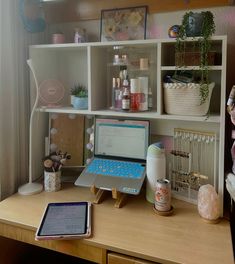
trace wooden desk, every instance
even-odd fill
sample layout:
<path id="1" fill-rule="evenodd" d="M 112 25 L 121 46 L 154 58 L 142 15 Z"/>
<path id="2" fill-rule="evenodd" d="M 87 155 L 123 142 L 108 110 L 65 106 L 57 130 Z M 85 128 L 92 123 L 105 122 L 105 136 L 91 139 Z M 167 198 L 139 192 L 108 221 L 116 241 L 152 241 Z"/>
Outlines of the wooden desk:
<path id="1" fill-rule="evenodd" d="M 175 209 L 175 215 L 168 217 L 164 217 L 156 215 L 153 210 L 151 205 L 141 196 L 135 197 L 130 197 L 127 204 L 121 209 L 114 208 L 114 201 L 110 196 L 101 204 L 93 206 L 93 235 L 90 239 L 63 241 L 34 241 L 35 231 L 38 225 L 44 209 L 48 202 L 77 201 L 87 200 L 92 201 L 95 197 L 85 188 L 74 187 L 70 184 L 64 184 L 62 189 L 58 192 L 48 193 L 44 192 L 30 196 L 23 196 L 16 194 L 0 202 L 0 235 L 6 237 L 76 256 L 99 263 L 107 263 L 107 252 L 115 252 L 139 258 L 145 260 L 163 263 L 212 264 L 221 263 L 231 264 L 234 263 L 229 222 L 224 220 L 215 225 L 206 223 L 199 217 L 196 206 L 177 200 L 173 200 L 173 205 Z M 127 263 L 147 263 L 144 261 L 138 262 L 124 262 Z"/>

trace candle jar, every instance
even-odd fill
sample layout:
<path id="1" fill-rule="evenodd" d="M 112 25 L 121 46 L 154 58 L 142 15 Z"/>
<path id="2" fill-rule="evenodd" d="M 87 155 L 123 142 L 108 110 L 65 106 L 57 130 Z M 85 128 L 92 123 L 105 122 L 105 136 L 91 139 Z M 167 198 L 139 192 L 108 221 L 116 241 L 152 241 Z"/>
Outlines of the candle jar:
<path id="1" fill-rule="evenodd" d="M 55 44 L 60 44 L 65 43 L 65 38 L 64 34 L 60 33 L 56 33 L 52 35 L 52 43 Z"/>

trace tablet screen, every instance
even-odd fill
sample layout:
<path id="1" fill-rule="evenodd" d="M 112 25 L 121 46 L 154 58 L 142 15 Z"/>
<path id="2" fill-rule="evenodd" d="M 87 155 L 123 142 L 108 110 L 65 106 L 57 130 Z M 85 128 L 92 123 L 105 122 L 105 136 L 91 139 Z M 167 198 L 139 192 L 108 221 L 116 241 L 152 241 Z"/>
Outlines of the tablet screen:
<path id="1" fill-rule="evenodd" d="M 89 202 L 70 202 L 68 203 L 49 203 L 47 207 L 42 220 L 40 226 L 36 235 L 36 238 L 45 237 L 54 237 L 54 239 L 57 235 L 60 239 L 64 236 L 68 237 L 69 236 L 83 235 L 87 234 L 87 230 L 89 227 L 89 214 L 88 210 Z"/>

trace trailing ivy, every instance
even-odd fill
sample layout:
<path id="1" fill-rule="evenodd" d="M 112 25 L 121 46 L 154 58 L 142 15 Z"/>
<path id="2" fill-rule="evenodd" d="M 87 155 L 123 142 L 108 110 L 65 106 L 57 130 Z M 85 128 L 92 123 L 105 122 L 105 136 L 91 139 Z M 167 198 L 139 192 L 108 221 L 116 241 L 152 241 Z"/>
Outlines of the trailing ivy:
<path id="1" fill-rule="evenodd" d="M 197 41 L 200 54 L 200 63 L 199 67 L 200 73 L 200 92 L 201 104 L 205 102 L 209 94 L 209 71 L 208 54 L 211 48 L 211 44 L 210 40 L 211 36 L 215 33 L 215 26 L 213 13 L 209 11 L 204 11 L 206 12 L 201 12 L 202 16 L 202 25 L 200 37 L 196 38 L 195 36 L 193 37 L 194 41 Z M 179 32 L 177 37 L 175 47 L 177 67 L 181 67 L 184 66 L 184 55 L 186 47 L 187 30 L 189 26 L 189 18 L 193 15 L 192 11 L 185 13 L 183 17 Z"/>

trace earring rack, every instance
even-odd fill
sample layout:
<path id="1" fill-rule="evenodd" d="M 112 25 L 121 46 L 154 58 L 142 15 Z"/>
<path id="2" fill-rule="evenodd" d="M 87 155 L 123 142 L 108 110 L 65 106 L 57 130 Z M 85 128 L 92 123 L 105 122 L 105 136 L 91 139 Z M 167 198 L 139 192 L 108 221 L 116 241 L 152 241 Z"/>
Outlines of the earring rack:
<path id="1" fill-rule="evenodd" d="M 175 128 L 174 130 L 173 149 L 170 154 L 171 154 L 171 161 L 169 167 L 169 175 L 172 185 L 172 192 L 173 196 L 179 199 L 187 201 L 196 204 L 198 191 L 201 185 L 206 184 L 211 184 L 216 187 L 216 157 L 217 155 L 216 134 L 214 133 L 197 131 Z"/>

